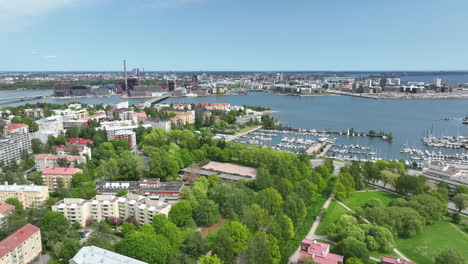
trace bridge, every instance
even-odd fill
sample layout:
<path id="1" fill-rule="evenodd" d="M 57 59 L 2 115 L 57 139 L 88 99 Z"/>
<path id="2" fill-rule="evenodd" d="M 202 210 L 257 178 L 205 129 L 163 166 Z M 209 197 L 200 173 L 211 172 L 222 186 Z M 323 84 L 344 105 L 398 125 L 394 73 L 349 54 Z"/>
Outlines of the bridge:
<path id="1" fill-rule="evenodd" d="M 163 101 L 169 98 L 170 96 L 166 94 L 164 95 L 159 97 L 155 97 L 150 99 L 146 101 L 145 100 L 145 104 L 150 104 L 150 105 L 155 103 Z"/>
<path id="2" fill-rule="evenodd" d="M 44 98 L 44 96 L 27 96 L 25 97 L 4 98 L 0 98 L 0 104 L 9 102 L 26 101 L 40 99 Z"/>

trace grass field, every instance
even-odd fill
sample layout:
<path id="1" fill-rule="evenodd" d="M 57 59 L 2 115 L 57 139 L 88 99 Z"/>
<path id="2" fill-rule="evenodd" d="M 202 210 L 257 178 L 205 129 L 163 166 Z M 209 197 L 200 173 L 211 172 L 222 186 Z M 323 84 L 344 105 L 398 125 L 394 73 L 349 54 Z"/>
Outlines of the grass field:
<path id="1" fill-rule="evenodd" d="M 218 233 L 224 225 L 225 225 L 231 221 L 232 220 L 226 219 L 222 224 L 218 226 L 214 229 L 205 237 L 205 241 L 207 245 L 211 248 L 214 243 Z M 203 230 L 202 231 L 203 233 Z"/>
<path id="2" fill-rule="evenodd" d="M 367 192 L 355 192 L 352 196 L 348 198 L 343 201 L 342 202 L 349 207 L 354 210 L 359 208 L 363 206 L 368 200 L 376 198 L 380 200 L 386 205 L 392 200 L 396 198 L 398 198 L 398 196 L 387 192 L 377 191 L 371 191 Z"/>
<path id="3" fill-rule="evenodd" d="M 336 202 L 332 201 L 327 209 L 327 212 L 325 216 L 321 221 L 315 233 L 318 235 L 326 235 L 325 230 L 329 225 L 333 223 L 342 215 L 346 213 L 346 209 L 344 208 Z"/>
<path id="4" fill-rule="evenodd" d="M 434 263 L 434 259 L 444 248 L 451 248 L 462 254 L 466 261 L 468 258 L 468 235 L 466 234 L 454 225 L 447 221 L 441 221 L 433 225 L 425 226 L 421 233 L 411 238 L 405 239 L 396 239 L 397 247 L 400 251 L 413 261 L 417 263 L 431 264 Z"/>

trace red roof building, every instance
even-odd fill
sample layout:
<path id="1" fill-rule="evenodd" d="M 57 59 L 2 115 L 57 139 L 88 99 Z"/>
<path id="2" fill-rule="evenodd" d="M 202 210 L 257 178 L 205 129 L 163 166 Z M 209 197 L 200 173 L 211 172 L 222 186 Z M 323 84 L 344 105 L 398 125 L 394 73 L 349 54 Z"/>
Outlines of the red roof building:
<path id="1" fill-rule="evenodd" d="M 1 241 L 0 242 L 0 263 L 17 263 L 18 258 L 22 260 L 21 264 L 22 263 L 31 263 L 35 258 L 41 254 L 42 247 L 41 245 L 40 228 L 30 224 L 27 224 L 10 235 Z"/>
<path id="2" fill-rule="evenodd" d="M 76 173 L 82 172 L 82 170 L 78 168 L 48 168 L 50 167 L 46 168 L 42 171 L 43 176 L 44 175 L 73 175 Z"/>
<path id="3" fill-rule="evenodd" d="M 136 113 L 132 113 L 130 114 L 130 118 L 135 122 L 139 121 L 143 121 L 147 119 L 148 119 L 147 114 L 144 112 L 138 112 Z"/>
<path id="4" fill-rule="evenodd" d="M 3 215 L 8 213 L 14 209 L 15 207 L 11 205 L 4 203 L 0 202 L 0 215 Z"/>
<path id="5" fill-rule="evenodd" d="M 382 264 L 414 264 L 416 263 L 404 260 L 388 257 L 384 256 L 383 258 L 382 256 Z"/>
<path id="6" fill-rule="evenodd" d="M 82 145 L 93 144 L 94 141 L 89 139 L 73 138 L 69 138 L 68 140 L 67 138 L 67 143 L 78 145 Z"/>
<path id="7" fill-rule="evenodd" d="M 320 264 L 342 264 L 345 262 L 343 261 L 344 257 L 343 256 L 335 254 L 329 252 L 330 246 L 329 244 L 315 241 L 315 240 L 305 239 L 301 242 L 300 255 L 300 262 L 307 257 L 311 257 L 315 263 Z"/>
<path id="8" fill-rule="evenodd" d="M 28 126 L 27 124 L 19 123 L 12 123 L 8 124 L 4 127 L 3 132 L 6 135 L 16 133 L 28 133 Z"/>

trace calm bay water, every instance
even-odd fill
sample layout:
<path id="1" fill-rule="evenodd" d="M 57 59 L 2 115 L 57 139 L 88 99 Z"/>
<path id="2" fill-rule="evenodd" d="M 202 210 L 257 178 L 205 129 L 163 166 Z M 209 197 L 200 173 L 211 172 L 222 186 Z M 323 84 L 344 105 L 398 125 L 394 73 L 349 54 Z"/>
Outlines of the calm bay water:
<path id="1" fill-rule="evenodd" d="M 365 132 L 372 130 L 393 133 L 394 137 L 393 144 L 377 138 L 338 136 L 338 144 L 357 144 L 371 147 L 381 158 L 390 159 L 409 158 L 400 153 L 403 144 L 407 143 L 413 148 L 423 148 L 421 138 L 431 128 L 433 136 L 468 136 L 468 125 L 463 125 L 461 120 L 454 120 L 444 121 L 443 118 L 462 118 L 468 115 L 468 100 L 377 100 L 344 96 L 330 96 L 308 97 L 286 96 L 257 92 L 253 92 L 245 96 L 221 96 L 170 98 L 164 102 L 171 103 L 177 102 L 184 103 L 211 102 L 228 103 L 235 105 L 258 105 L 270 108 L 279 112 L 271 115 L 287 126 L 296 128 L 315 129 L 321 129 L 341 131 L 351 128 Z M 59 103 L 81 102 L 91 104 L 111 104 L 123 101 L 138 103 L 145 101 L 144 99 L 134 99 L 128 100 L 116 96 L 99 98 L 61 99 L 45 99 L 30 101 L 26 103 L 42 102 Z M 0 92 L 1 98 L 51 94 L 51 90 L 43 91 L 26 91 Z M 445 153 L 452 153 L 456 150 L 432 149 L 437 151 L 441 150 Z M 19 105 L 27 102 L 16 102 L 8 105 Z"/>

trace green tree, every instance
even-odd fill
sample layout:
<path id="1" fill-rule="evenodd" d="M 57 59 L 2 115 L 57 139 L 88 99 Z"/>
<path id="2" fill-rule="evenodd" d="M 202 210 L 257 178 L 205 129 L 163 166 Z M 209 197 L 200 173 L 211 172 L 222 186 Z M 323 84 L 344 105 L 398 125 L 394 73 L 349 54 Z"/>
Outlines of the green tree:
<path id="1" fill-rule="evenodd" d="M 460 212 L 465 209 L 468 208 L 468 194 L 464 193 L 458 193 L 452 198 L 452 202 L 453 202 L 455 206 L 459 211 Z"/>
<path id="2" fill-rule="evenodd" d="M 199 201 L 196 210 L 193 211 L 193 217 L 198 226 L 209 226 L 211 225 L 220 219 L 220 215 L 219 213 L 218 206 L 214 201 L 206 199 L 202 199 L 204 200 Z"/>
<path id="3" fill-rule="evenodd" d="M 68 168 L 70 165 L 72 163 L 65 158 L 59 158 L 57 161 L 57 163 L 59 167 Z"/>
<path id="4" fill-rule="evenodd" d="M 234 254 L 240 254 L 247 245 L 247 244 L 250 240 L 251 234 L 248 228 L 243 224 L 237 221 L 231 221 L 224 226 L 224 228 L 229 235 L 232 241 L 232 247 Z"/>
<path id="5" fill-rule="evenodd" d="M 242 219 L 242 223 L 246 225 L 252 233 L 260 230 L 262 228 L 267 225 L 268 221 L 268 212 L 257 204 L 252 204 L 252 205 L 244 208 L 243 210 Z"/>
<path id="6" fill-rule="evenodd" d="M 170 242 L 172 246 L 176 249 L 178 248 L 180 244 L 183 240 L 184 239 L 181 232 L 180 231 L 174 223 L 169 222 L 164 225 L 158 232 L 160 234 L 166 237 Z"/>
<path id="7" fill-rule="evenodd" d="M 116 194 L 117 197 L 121 197 L 126 195 L 127 193 L 127 191 L 125 190 L 119 190 Z"/>
<path id="8" fill-rule="evenodd" d="M 42 226 L 41 230 L 44 232 L 51 231 L 63 231 L 67 230 L 70 226 L 69 222 L 68 221 L 64 215 L 60 213 L 51 211 L 49 211 L 44 214 L 42 222 Z"/>
<path id="9" fill-rule="evenodd" d="M 69 260 L 74 257 L 75 254 L 79 251 L 80 247 L 80 245 L 78 241 L 74 239 L 68 238 L 66 238 L 63 243 L 63 246 L 57 256 L 59 258 L 59 262 L 62 263 L 68 263 Z"/>
<path id="10" fill-rule="evenodd" d="M 220 258 L 215 255 L 202 255 L 204 256 L 200 256 L 197 261 L 198 264 L 222 264 L 224 263 Z"/>
<path id="11" fill-rule="evenodd" d="M 463 185 L 458 185 L 456 188 L 455 194 L 456 192 L 456 194 L 465 193 L 463 194 L 468 194 L 468 186 L 461 184 Z"/>
<path id="12" fill-rule="evenodd" d="M 172 207 L 169 213 L 169 220 L 174 223 L 178 226 L 180 227 L 189 225 L 193 220 L 192 219 L 192 209 L 189 202 L 185 200 L 181 200 L 172 206 Z"/>
<path id="13" fill-rule="evenodd" d="M 345 264 L 363 264 L 363 263 L 359 258 L 353 257 L 348 258 L 345 262 Z"/>
<path id="14" fill-rule="evenodd" d="M 136 227 L 133 223 L 127 222 L 123 222 L 121 226 L 121 233 L 124 237 L 136 231 Z"/>
<path id="15" fill-rule="evenodd" d="M 360 241 L 353 237 L 348 237 L 338 243 L 335 250 L 340 254 L 345 256 L 346 257 L 355 257 L 366 263 L 367 263 L 367 259 L 369 258 L 369 251 L 368 251 L 365 243 Z"/>
<path id="16" fill-rule="evenodd" d="M 461 255 L 456 251 L 452 249 L 448 248 L 446 249 L 444 249 L 435 259 L 435 264 L 464 264 L 466 263 L 462 255 Z"/>
<path id="17" fill-rule="evenodd" d="M 284 211 L 289 218 L 296 224 L 301 223 L 304 219 L 306 215 L 306 207 L 304 202 L 296 193 L 292 193 L 287 196 L 284 206 Z"/>
<path id="18" fill-rule="evenodd" d="M 442 219 L 443 215 L 445 215 L 447 211 L 447 207 L 446 203 L 441 201 L 435 197 L 431 195 L 427 194 L 422 194 L 413 197 L 409 202 L 407 206 L 412 208 L 416 210 L 420 215 L 426 219 L 426 223 L 432 224 Z"/>
<path id="19" fill-rule="evenodd" d="M 5 203 L 10 205 L 15 206 L 15 210 L 22 211 L 24 210 L 24 208 L 20 201 L 16 198 L 9 198 L 4 201 Z"/>
<path id="20" fill-rule="evenodd" d="M 130 234 L 117 243 L 115 247 L 117 252 L 117 253 L 137 259 L 143 261 L 154 264 L 165 264 L 168 258 L 173 252 L 170 242 L 167 238 L 162 235 L 157 235 L 149 233 L 143 232 L 136 232 Z"/>
<path id="21" fill-rule="evenodd" d="M 217 255 L 226 263 L 233 263 L 235 254 L 233 244 L 234 242 L 229 232 L 224 229 L 221 229 L 215 239 L 215 241 L 213 247 L 213 252 Z"/>
<path id="22" fill-rule="evenodd" d="M 263 232 L 257 232 L 252 238 L 246 250 L 247 263 L 252 264 L 276 264 L 280 263 L 281 257 L 280 251 L 278 245 L 277 239 L 271 235 Z"/>

